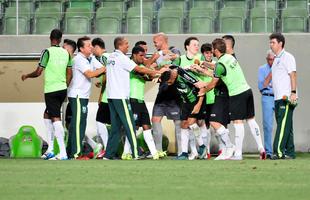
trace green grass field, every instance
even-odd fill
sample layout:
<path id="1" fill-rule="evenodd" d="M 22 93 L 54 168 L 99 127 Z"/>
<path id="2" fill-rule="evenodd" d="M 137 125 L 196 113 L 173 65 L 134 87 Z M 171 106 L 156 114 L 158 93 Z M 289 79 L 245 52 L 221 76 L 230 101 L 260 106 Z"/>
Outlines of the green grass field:
<path id="1" fill-rule="evenodd" d="M 223 199 L 228 200 L 234 199 L 243 200 L 270 199 L 275 200 L 279 199 L 310 200 L 310 154 L 298 154 L 297 160 L 289 160 L 265 161 L 257 160 L 257 156 L 249 155 L 242 161 L 178 161 L 168 158 L 164 160 L 114 161 L 95 160 L 85 161 L 49 161 L 26 159 L 0 159 L 0 199 L 12 199 L 16 200 L 27 199 L 49 199 L 53 200 L 60 199 L 72 199 L 77 200 L 81 199 L 126 200 L 150 200 L 157 199 L 164 200 L 172 199 L 183 200 L 206 199 L 219 200 Z"/>

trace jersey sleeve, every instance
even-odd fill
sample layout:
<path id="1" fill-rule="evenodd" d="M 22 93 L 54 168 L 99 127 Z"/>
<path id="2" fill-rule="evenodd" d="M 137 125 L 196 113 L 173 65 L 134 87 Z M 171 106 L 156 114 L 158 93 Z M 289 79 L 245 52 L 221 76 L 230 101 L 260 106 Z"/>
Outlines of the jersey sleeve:
<path id="1" fill-rule="evenodd" d="M 102 66 L 103 68 L 103 64 L 98 61 L 94 56 L 92 60 L 94 61 L 92 63 L 94 68 L 97 69 L 101 68 Z"/>
<path id="2" fill-rule="evenodd" d="M 133 61 L 131 60 L 126 56 L 123 58 L 127 58 L 123 60 L 122 63 L 122 68 L 127 71 L 130 72 L 138 65 Z"/>
<path id="3" fill-rule="evenodd" d="M 297 71 L 296 70 L 296 63 L 295 58 L 291 55 L 287 58 L 286 63 L 286 69 L 289 75 L 291 72 Z"/>
<path id="4" fill-rule="evenodd" d="M 179 66 L 180 66 L 181 62 L 181 58 L 180 57 L 176 58 L 176 59 L 172 61 L 172 64 Z"/>
<path id="5" fill-rule="evenodd" d="M 214 77 L 217 78 L 222 78 L 220 77 L 225 76 L 226 72 L 225 66 L 221 63 L 217 63 L 214 71 Z"/>
<path id="6" fill-rule="evenodd" d="M 72 68 L 73 64 L 73 60 L 71 56 L 69 54 L 69 58 L 67 66 L 68 68 Z"/>
<path id="7" fill-rule="evenodd" d="M 41 67 L 45 68 L 47 65 L 49 58 L 49 54 L 48 49 L 46 49 L 42 51 L 39 63 L 38 65 Z"/>

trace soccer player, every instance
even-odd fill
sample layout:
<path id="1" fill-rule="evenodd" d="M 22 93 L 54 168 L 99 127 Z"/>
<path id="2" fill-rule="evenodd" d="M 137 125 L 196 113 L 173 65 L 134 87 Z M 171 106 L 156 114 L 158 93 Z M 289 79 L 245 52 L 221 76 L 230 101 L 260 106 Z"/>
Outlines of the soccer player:
<path id="1" fill-rule="evenodd" d="M 209 100 L 210 104 L 207 104 L 207 111 L 206 124 L 210 124 L 215 131 L 215 137 L 217 138 L 219 145 L 219 150 L 218 157 L 214 160 L 220 160 L 230 158 L 231 156 L 230 154 L 226 155 L 227 151 L 232 152 L 233 148 L 233 145 L 230 140 L 229 135 L 229 131 L 226 126 L 230 123 L 229 112 L 229 99 L 228 90 L 225 84 L 220 80 L 216 84 L 215 88 L 207 92 L 207 103 Z M 193 68 L 206 76 L 204 81 L 209 82 L 214 78 L 214 72 L 215 62 L 212 62 L 212 44 L 204 44 L 201 49 L 206 59 L 200 66 L 194 65 Z M 226 150 L 224 155 L 220 156 L 223 150 Z M 207 145 L 209 146 L 209 142 Z"/>
<path id="2" fill-rule="evenodd" d="M 70 39 L 64 39 L 63 46 L 63 48 L 67 50 L 71 57 L 72 58 L 74 57 L 74 53 L 76 50 L 76 42 Z"/>
<path id="3" fill-rule="evenodd" d="M 140 75 L 135 72 L 131 72 L 130 77 L 130 102 L 137 130 L 141 127 L 143 128 L 143 137 L 149 149 L 153 159 L 159 159 L 159 155 L 156 148 L 152 134 L 151 124 L 149 114 L 146 106 L 144 100 L 144 94 L 145 84 L 146 80 L 151 80 L 146 77 Z M 145 67 L 143 64 L 145 56 L 145 49 L 140 46 L 135 46 L 132 50 L 132 59 L 137 65 L 141 67 Z M 128 151 L 129 143 L 127 137 L 124 149 L 124 154 L 122 155 L 122 159 L 131 159 L 131 154 L 128 155 Z"/>
<path id="4" fill-rule="evenodd" d="M 100 85 L 101 89 L 98 102 L 99 104 L 96 116 L 97 136 L 101 139 L 103 146 L 103 150 L 101 145 L 100 144 L 96 144 L 93 142 L 91 142 L 94 150 L 94 157 L 100 159 L 104 156 L 107 145 L 108 135 L 108 131 L 107 126 L 110 126 L 111 122 L 110 117 L 110 112 L 108 104 L 107 96 L 106 91 L 106 75 L 104 74 L 100 76 L 101 81 Z M 106 66 L 107 64 L 107 57 L 110 55 L 105 52 L 105 45 L 104 41 L 100 38 L 95 38 L 92 40 L 93 52 L 93 53 L 96 58 L 102 65 Z"/>
<path id="5" fill-rule="evenodd" d="M 51 47 L 44 50 L 41 55 L 40 61 L 36 70 L 29 74 L 25 74 L 20 78 L 24 81 L 28 78 L 34 78 L 39 77 L 45 69 L 44 84 L 44 93 L 45 99 L 46 109 L 44 113 L 44 121 L 47 128 L 47 132 L 48 148 L 46 152 L 42 156 L 42 158 L 47 159 L 66 160 L 68 159 L 65 146 L 64 139 L 64 129 L 61 121 L 61 117 L 60 112 L 62 104 L 66 98 L 67 92 L 67 85 L 70 83 L 72 75 L 72 69 L 71 71 L 72 62 L 71 58 L 68 52 L 64 49 L 59 46 L 62 38 L 62 33 L 59 29 L 55 29 L 51 31 L 50 36 Z M 54 137 L 56 137 L 59 147 L 60 151 L 59 155 L 55 156 L 53 147 L 54 145 Z"/>
<path id="6" fill-rule="evenodd" d="M 230 117 L 233 122 L 235 128 L 236 134 L 236 148 L 234 156 L 229 159 L 236 160 L 242 160 L 242 146 L 244 135 L 244 129 L 243 120 L 246 120 L 251 130 L 251 132 L 257 144 L 261 159 L 266 159 L 266 154 L 262 142 L 259 127 L 255 120 L 254 107 L 254 102 L 253 95 L 252 91 L 250 87 L 247 83 L 242 70 L 237 60 L 231 55 L 226 53 L 226 46 L 224 40 L 219 38 L 212 41 L 213 51 L 214 55 L 218 58 L 218 61 L 215 70 L 215 76 L 209 84 L 200 82 L 195 85 L 200 88 L 205 88 L 206 91 L 212 90 L 220 78 L 226 85 L 228 89 L 229 95 L 229 108 L 231 115 Z"/>
<path id="7" fill-rule="evenodd" d="M 189 159 L 188 156 L 189 130 L 189 128 L 192 129 L 195 135 L 199 135 L 200 131 L 197 124 L 197 119 L 201 108 L 204 102 L 204 97 L 202 96 L 198 97 L 198 89 L 193 84 L 198 81 L 194 75 L 177 66 L 171 66 L 172 70 L 164 74 L 161 79 L 163 82 L 169 84 L 167 85 L 175 84 L 180 94 L 182 99 L 181 108 L 181 121 L 182 119 L 181 126 L 181 147 L 182 153 L 176 158 L 179 160 L 185 160 Z M 202 153 L 201 151 L 200 158 L 204 158 L 206 152 L 206 148 L 204 148 Z M 202 138 L 198 137 L 200 145 L 203 145 Z"/>
<path id="8" fill-rule="evenodd" d="M 177 140 L 177 145 L 178 155 L 182 154 L 181 153 L 181 139 L 180 128 L 181 130 L 180 123 L 181 125 L 180 116 L 180 109 L 179 105 L 180 101 L 180 97 L 175 85 L 176 84 L 169 85 L 162 83 L 160 83 L 158 92 L 153 109 L 152 117 L 151 122 L 152 120 L 154 138 L 157 150 L 159 151 L 160 157 L 166 156 L 166 152 L 163 152 L 162 145 L 162 141 L 163 129 L 161 123 L 162 118 L 165 116 L 170 120 L 174 120 L 176 138 Z M 158 68 L 162 67 L 166 65 L 170 65 L 178 56 L 172 53 L 169 49 L 168 41 L 168 37 L 163 33 L 159 33 L 153 36 L 153 42 L 156 49 L 157 50 L 156 54 L 159 56 L 156 60 L 156 64 Z"/>
<path id="9" fill-rule="evenodd" d="M 106 152 L 104 159 L 113 159 L 116 154 L 119 145 L 120 133 L 120 129 L 122 125 L 125 129 L 126 137 L 128 138 L 133 154 L 133 159 L 138 159 L 137 144 L 136 139 L 134 122 L 131 107 L 129 103 L 130 89 L 130 72 L 134 70 L 135 71 L 142 74 L 148 74 L 153 77 L 158 75 L 166 69 L 164 67 L 162 71 L 156 71 L 148 69 L 149 68 L 140 67 L 126 56 L 129 47 L 128 40 L 123 37 L 115 37 L 114 43 L 115 51 L 110 55 L 108 59 L 107 70 L 107 94 L 108 102 L 110 110 L 111 124 L 111 134 L 109 135 L 107 147 Z"/>
<path id="10" fill-rule="evenodd" d="M 185 121 L 189 119 L 182 119 L 181 126 L 181 137 L 182 143 L 189 140 L 190 142 L 191 153 L 188 158 L 192 160 L 199 157 L 200 159 L 204 158 L 207 152 L 207 148 L 202 139 L 201 131 L 206 131 L 205 124 L 204 119 L 205 121 L 206 109 L 205 111 L 206 106 L 205 101 L 203 101 L 199 114 L 195 116 L 196 119 L 194 123 L 189 126 L 190 130 L 189 131 Z M 204 59 L 203 55 L 199 53 L 199 42 L 198 38 L 194 37 L 190 37 L 185 40 L 184 45 L 185 51 L 186 49 L 186 54 L 180 56 L 174 63 L 182 68 L 190 70 L 190 67 L 196 63 L 201 63 Z M 193 72 L 188 72 L 192 75 L 199 80 L 204 79 L 204 77 L 197 73 Z M 181 118 L 183 112 L 187 112 L 186 110 L 190 106 L 186 106 L 183 101 L 181 108 Z M 198 152 L 197 151 L 196 146 L 196 140 L 200 148 Z M 177 85 L 179 85 L 179 81 L 177 81 Z M 207 133 L 203 133 L 204 135 Z M 191 116 L 186 116 L 189 117 Z"/>
<path id="11" fill-rule="evenodd" d="M 78 39 L 77 44 L 78 50 L 78 54 L 74 57 L 73 64 L 73 77 L 68 89 L 68 97 L 72 112 L 72 117 L 69 129 L 69 135 L 68 142 L 67 151 L 69 158 L 76 159 L 80 156 L 82 144 L 82 140 L 84 139 L 86 127 L 88 108 L 87 109 L 91 88 L 91 79 L 105 73 L 106 69 L 92 54 L 92 50 L 91 39 L 85 36 Z"/>

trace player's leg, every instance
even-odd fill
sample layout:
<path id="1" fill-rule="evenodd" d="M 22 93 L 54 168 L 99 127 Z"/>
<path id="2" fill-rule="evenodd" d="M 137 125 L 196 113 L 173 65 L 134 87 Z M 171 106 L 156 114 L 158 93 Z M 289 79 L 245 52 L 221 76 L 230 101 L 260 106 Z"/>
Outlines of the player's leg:
<path id="1" fill-rule="evenodd" d="M 257 145 L 258 150 L 260 153 L 260 158 L 264 160 L 265 158 L 266 160 L 266 154 L 265 150 L 263 146 L 260 129 L 255 119 L 254 100 L 252 90 L 248 90 L 245 94 L 247 96 L 243 97 L 246 98 L 246 105 L 247 111 L 246 116 L 247 122 L 250 128 L 253 138 L 254 138 Z"/>
<path id="2" fill-rule="evenodd" d="M 63 90 L 61 91 L 53 92 L 51 98 L 52 100 L 53 98 L 53 102 L 50 102 L 50 103 L 47 109 L 48 109 L 49 116 L 51 117 L 54 129 L 54 133 L 58 143 L 59 149 L 59 154 L 56 159 L 64 160 L 68 159 L 64 139 L 65 133 L 64 128 L 62 124 L 61 117 L 61 107 L 65 99 L 67 94 L 67 90 Z"/>

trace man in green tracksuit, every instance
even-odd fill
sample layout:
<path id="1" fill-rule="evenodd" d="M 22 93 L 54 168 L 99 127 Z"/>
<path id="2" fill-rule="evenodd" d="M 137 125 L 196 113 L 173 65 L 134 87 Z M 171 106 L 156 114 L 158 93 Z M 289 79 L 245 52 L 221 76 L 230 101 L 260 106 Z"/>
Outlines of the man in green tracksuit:
<path id="1" fill-rule="evenodd" d="M 137 145 L 135 133 L 135 128 L 133 116 L 131 108 L 129 101 L 130 91 L 130 72 L 134 70 L 135 71 L 142 74 L 148 74 L 154 77 L 162 71 L 149 70 L 151 69 L 141 67 L 127 57 L 126 54 L 128 51 L 129 46 L 127 38 L 122 37 L 115 37 L 114 43 L 115 51 L 109 56 L 107 64 L 107 92 L 108 102 L 110 110 L 111 124 L 111 134 L 109 135 L 106 153 L 103 159 L 113 159 L 116 155 L 117 150 L 119 145 L 120 134 L 120 130 L 121 126 L 123 126 L 131 147 L 134 159 L 138 159 Z M 162 67 L 163 71 L 166 69 Z"/>
<path id="2" fill-rule="evenodd" d="M 146 105 L 144 101 L 144 92 L 145 88 L 146 80 L 152 80 L 147 77 L 131 71 L 130 76 L 130 104 L 132 108 L 134 118 L 136 127 L 138 130 L 141 126 L 143 129 L 143 137 L 145 141 L 153 159 L 155 160 L 159 159 L 159 154 L 156 148 L 153 137 L 152 132 L 150 118 Z M 142 68 L 145 67 L 143 63 L 145 59 L 145 53 L 146 53 L 144 48 L 140 46 L 135 46 L 132 50 L 132 60 L 138 65 Z M 121 159 L 131 159 L 130 147 L 127 137 L 126 140 L 123 154 Z"/>
<path id="3" fill-rule="evenodd" d="M 288 52 L 284 50 L 285 40 L 284 36 L 278 32 L 274 34 L 270 35 L 270 49 L 274 52 L 276 56 L 273 63 L 272 68 L 272 83 L 275 96 L 275 111 L 277 126 L 273 147 L 273 153 L 274 151 L 273 159 L 294 159 L 295 157 L 294 137 L 293 130 L 293 113 L 297 100 L 297 94 L 296 65 L 295 59 L 293 55 Z M 282 98 L 285 97 L 289 100 L 289 102 Z"/>
<path id="4" fill-rule="evenodd" d="M 68 97 L 70 105 L 72 112 L 72 117 L 71 122 L 69 128 L 69 134 L 67 150 L 68 156 L 69 158 L 76 159 L 81 155 L 82 149 L 81 150 L 83 138 L 84 140 L 87 121 L 88 105 L 89 98 L 91 89 L 91 79 L 100 75 L 105 72 L 105 68 L 92 54 L 92 50 L 91 39 L 85 36 L 78 39 L 77 43 L 78 51 L 79 53 L 74 57 L 73 64 L 73 77 L 71 82 L 68 88 Z"/>
<path id="5" fill-rule="evenodd" d="M 40 60 L 39 65 L 35 71 L 29 74 L 22 75 L 22 79 L 23 81 L 29 78 L 35 78 L 41 75 L 41 74 L 45 69 L 44 86 L 44 94 L 46 106 L 46 109 L 44 113 L 44 121 L 47 128 L 47 132 L 48 148 L 46 152 L 42 156 L 43 159 L 51 159 L 64 160 L 68 159 L 65 147 L 64 138 L 64 129 L 61 121 L 61 117 L 60 112 L 62 104 L 66 98 L 67 92 L 67 86 L 70 82 L 72 75 L 71 67 L 73 63 L 69 54 L 66 50 L 59 46 L 62 38 L 62 33 L 59 29 L 55 29 L 51 31 L 50 37 L 51 43 L 51 47 L 43 51 Z M 55 156 L 53 146 L 54 148 L 54 137 L 56 137 L 59 147 L 60 151 L 59 155 Z"/>
<path id="6" fill-rule="evenodd" d="M 195 85 L 200 88 L 205 87 L 206 91 L 208 91 L 214 88 L 217 82 L 221 79 L 226 85 L 228 89 L 229 95 L 229 109 L 231 114 L 230 118 L 233 122 L 235 129 L 235 136 L 236 134 L 235 143 L 236 147 L 233 157 L 231 155 L 231 151 L 223 153 L 223 159 L 242 160 L 242 147 L 244 135 L 244 127 L 243 120 L 246 120 L 250 128 L 252 134 L 257 144 L 261 159 L 266 159 L 266 154 L 262 142 L 259 127 L 255 120 L 254 101 L 253 95 L 252 91 L 250 87 L 247 83 L 242 70 L 237 60 L 231 55 L 226 53 L 226 47 L 225 43 L 223 39 L 215 39 L 212 43 L 214 55 L 218 58 L 218 62 L 216 66 L 213 80 L 209 83 L 200 82 Z"/>

